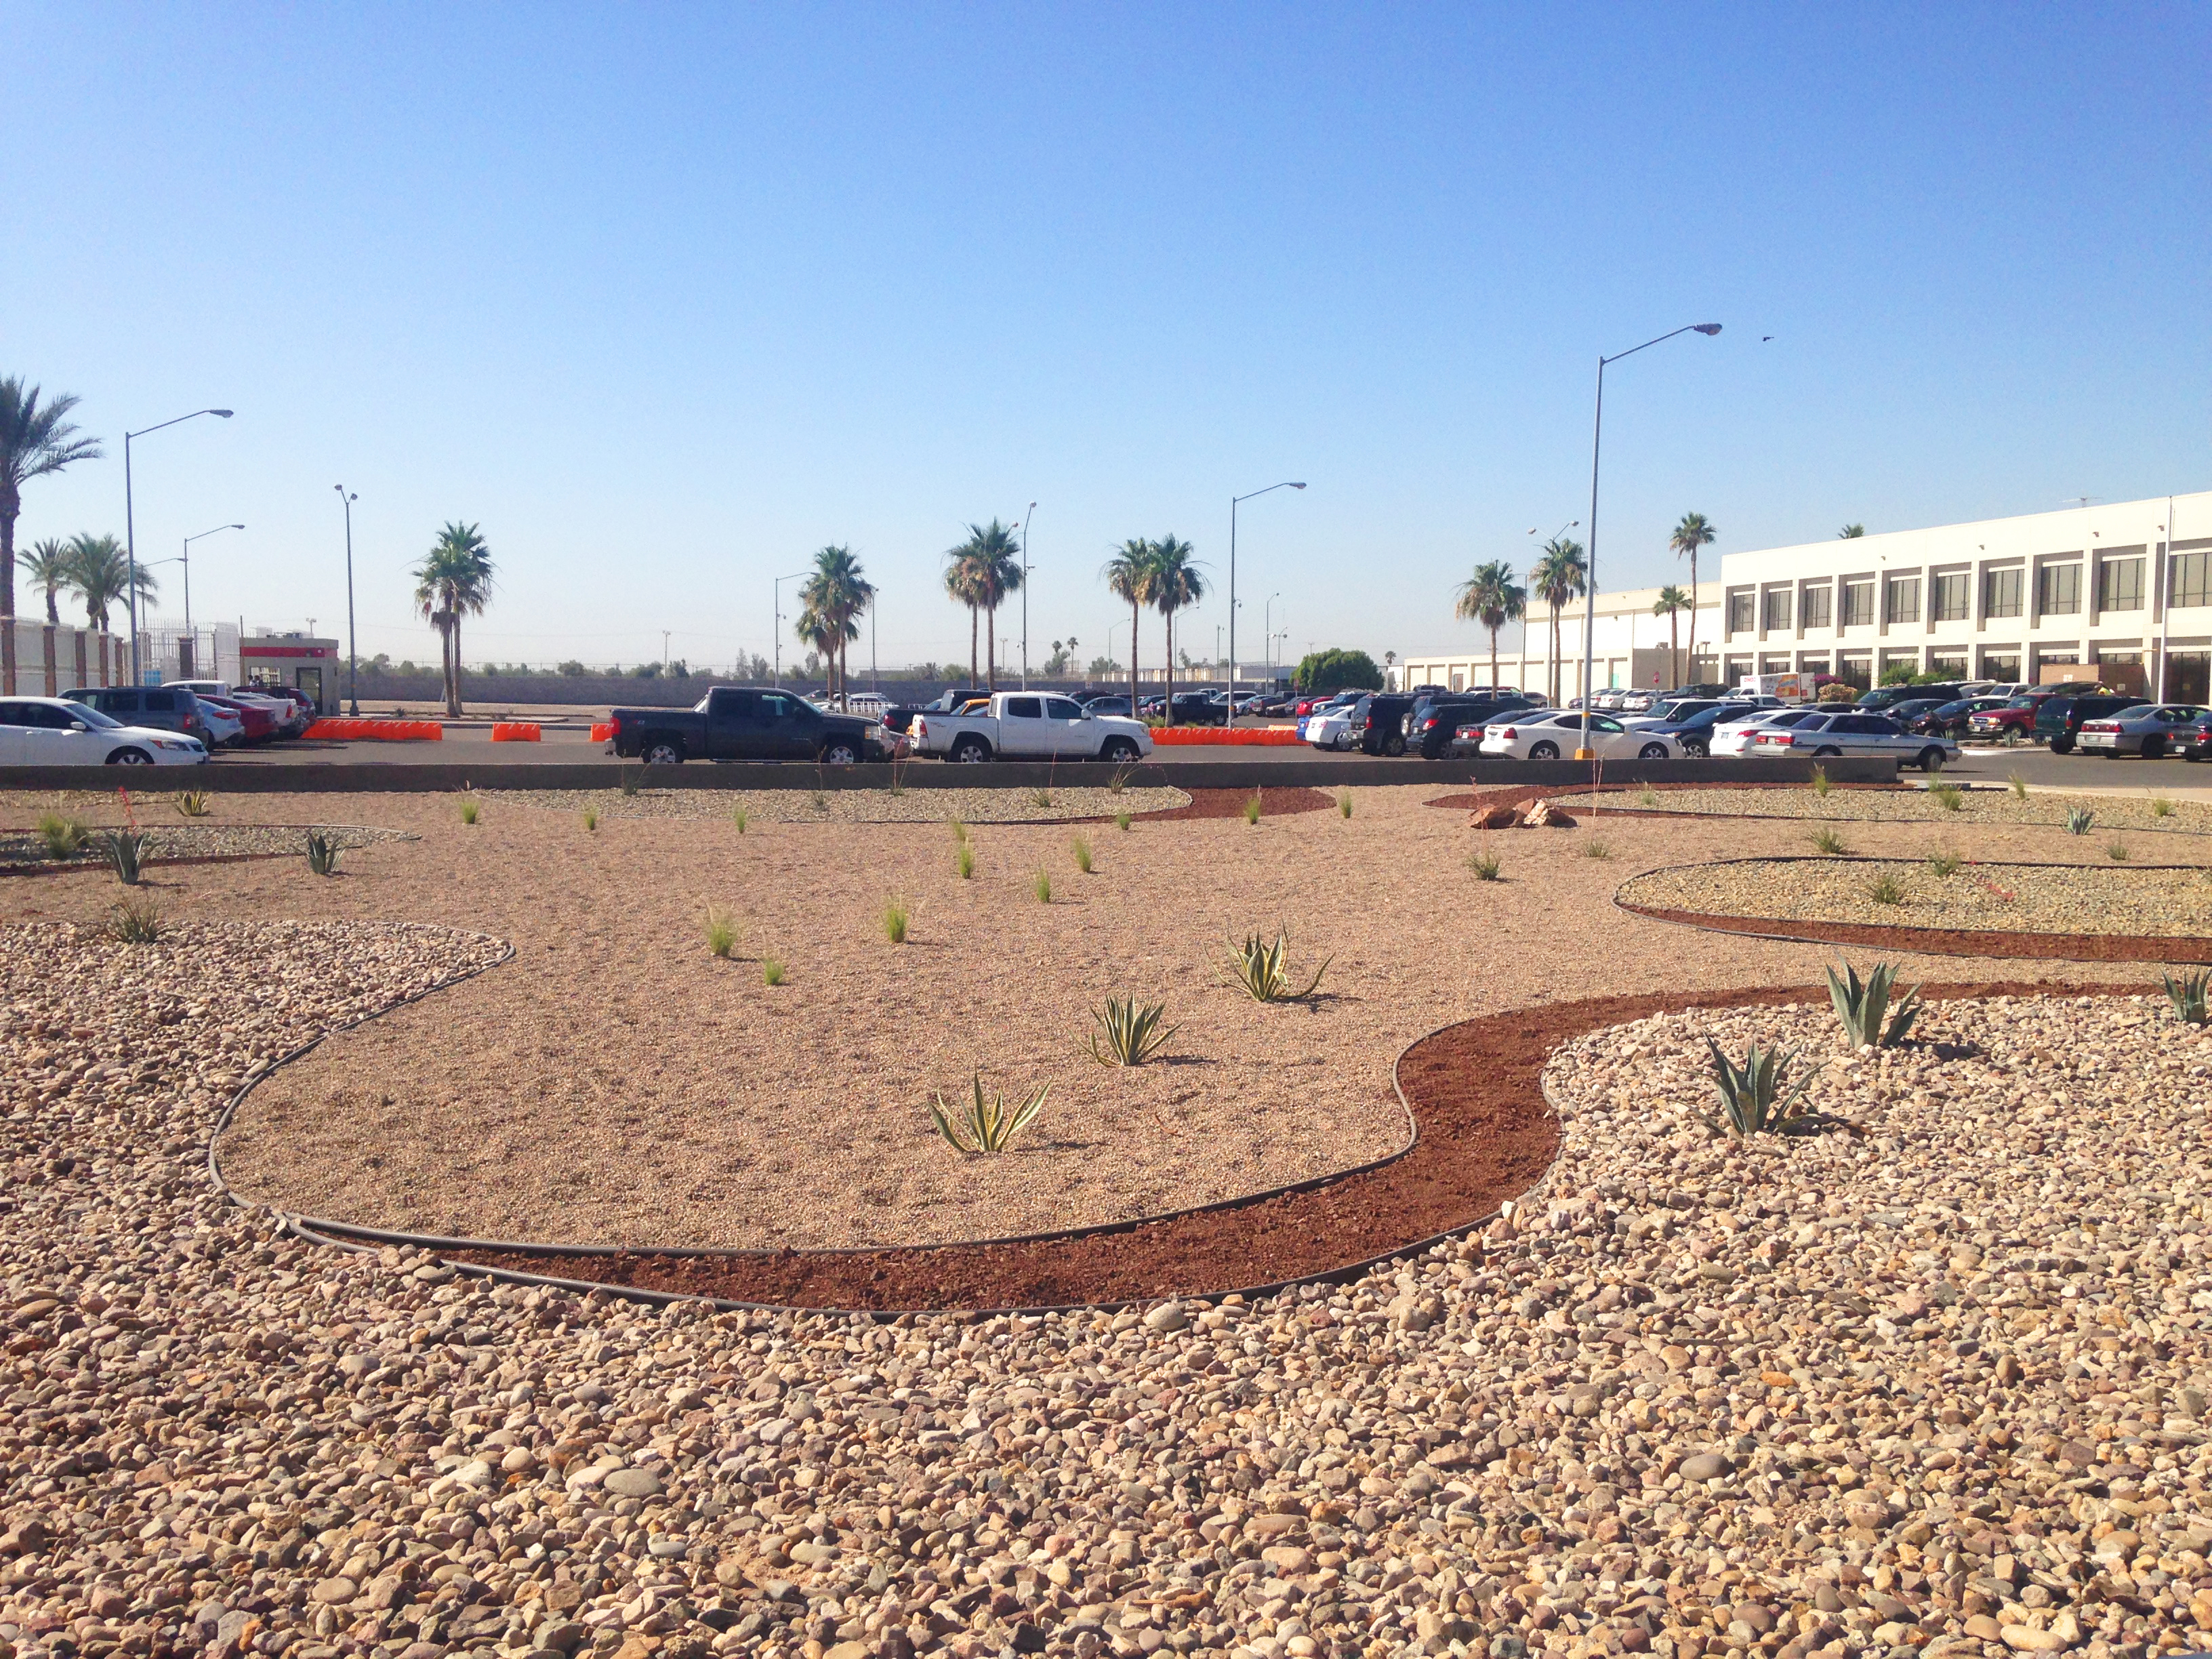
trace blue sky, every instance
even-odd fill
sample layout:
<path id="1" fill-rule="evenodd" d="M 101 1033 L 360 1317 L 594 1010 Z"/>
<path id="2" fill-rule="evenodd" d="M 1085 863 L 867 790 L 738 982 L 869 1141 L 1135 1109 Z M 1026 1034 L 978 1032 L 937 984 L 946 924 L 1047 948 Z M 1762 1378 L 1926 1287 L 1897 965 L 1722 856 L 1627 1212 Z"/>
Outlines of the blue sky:
<path id="1" fill-rule="evenodd" d="M 141 557 L 231 519 L 250 526 L 194 548 L 196 613 L 329 631 L 344 607 L 337 481 L 354 489 L 362 651 L 434 657 L 404 574 L 449 517 L 480 523 L 502 573 L 471 657 L 634 660 L 769 649 L 770 582 L 829 541 L 851 544 L 881 586 L 881 660 L 965 657 L 966 617 L 941 597 L 939 556 L 971 520 L 1034 516 L 1031 653 L 1072 633 L 1088 659 L 1119 620 L 1097 570 L 1122 538 L 1177 532 L 1226 587 L 1229 496 L 1299 477 L 1240 514 L 1240 654 L 1258 657 L 1267 596 L 1289 644 L 1427 651 L 1474 634 L 1449 618 L 1454 583 L 1587 512 L 1594 359 L 1692 320 L 1727 325 L 1648 352 L 1610 373 L 1600 576 L 1609 588 L 1669 579 L 1667 528 L 1693 507 L 1720 526 L 1722 551 L 1822 538 L 1850 519 L 1881 530 L 2206 487 L 2210 482 L 2212 12 L 2192 7 L 609 7 L 142 8 L 20 0 L 0 13 L 0 107 L 10 130 L 9 252 L 0 262 L 0 368 L 71 392 L 110 455 L 28 494 L 18 538 L 124 527 L 120 433 L 209 404 L 238 410 L 141 440 L 135 464 Z M 1188 617 L 1181 642 L 1211 656 L 1220 599 Z"/>

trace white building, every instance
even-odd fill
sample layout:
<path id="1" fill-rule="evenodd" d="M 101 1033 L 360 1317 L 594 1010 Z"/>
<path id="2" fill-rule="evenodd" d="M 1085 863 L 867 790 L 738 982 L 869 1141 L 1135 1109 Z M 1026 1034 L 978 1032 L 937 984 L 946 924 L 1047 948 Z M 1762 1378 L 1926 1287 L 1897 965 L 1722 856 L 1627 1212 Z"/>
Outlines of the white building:
<path id="1" fill-rule="evenodd" d="M 1721 556 L 1719 581 L 1698 586 L 1697 665 L 1679 676 L 1683 681 L 1781 672 L 1828 673 L 1865 687 L 1894 667 L 1955 677 L 2039 683 L 2048 668 L 2068 664 L 2140 665 L 2153 695 L 2178 701 L 2212 701 L 2212 493 L 2198 493 Z M 1665 620 L 1650 615 L 1656 589 L 1599 596 L 1594 678 L 1600 686 L 1665 684 Z M 1486 635 L 1469 623 L 1460 625 L 1473 638 L 1459 652 L 1410 655 L 1398 670 L 1400 684 L 1490 683 Z M 1502 658 L 1499 678 L 1528 690 L 1549 690 L 1549 612 L 1538 609 L 1527 624 L 1528 649 Z M 1579 602 L 1561 619 L 1561 697 L 1581 695 L 1582 616 Z"/>

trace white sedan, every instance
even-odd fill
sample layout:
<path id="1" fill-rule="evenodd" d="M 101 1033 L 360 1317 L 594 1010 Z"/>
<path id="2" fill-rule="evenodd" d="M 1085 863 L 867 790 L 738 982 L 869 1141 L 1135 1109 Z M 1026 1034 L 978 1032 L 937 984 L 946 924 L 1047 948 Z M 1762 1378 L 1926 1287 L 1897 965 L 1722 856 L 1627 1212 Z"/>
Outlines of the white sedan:
<path id="1" fill-rule="evenodd" d="M 1308 744 L 1319 748 L 1340 750 L 1347 747 L 1350 741 L 1352 703 L 1325 708 L 1310 714 L 1300 724 L 1299 735 Z"/>
<path id="2" fill-rule="evenodd" d="M 1583 713 L 1573 711 L 1542 711 L 1499 717 L 1483 726 L 1478 753 L 1493 758 L 1544 760 L 1572 757 L 1583 745 Z M 1661 759 L 1679 757 L 1683 751 L 1674 738 L 1665 734 L 1632 730 L 1615 716 L 1593 713 L 1589 717 L 1589 744 L 1600 759 Z"/>
<path id="3" fill-rule="evenodd" d="M 1709 741 L 1710 755 L 1739 757 L 1750 752 L 1758 731 L 1791 728 L 1807 720 L 1823 710 L 1810 704 L 1802 707 L 1766 711 L 1716 723 Z"/>
<path id="4" fill-rule="evenodd" d="M 53 697 L 0 699 L 0 765 L 205 764 L 210 759 L 209 750 L 196 738 L 163 729 L 128 726 L 83 704 Z"/>

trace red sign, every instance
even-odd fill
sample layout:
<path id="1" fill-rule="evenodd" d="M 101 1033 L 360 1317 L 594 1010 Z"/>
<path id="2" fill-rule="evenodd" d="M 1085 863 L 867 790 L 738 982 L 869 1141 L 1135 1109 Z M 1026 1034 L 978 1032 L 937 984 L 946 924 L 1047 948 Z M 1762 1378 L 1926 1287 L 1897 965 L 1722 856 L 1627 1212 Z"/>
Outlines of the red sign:
<path id="1" fill-rule="evenodd" d="M 335 647 L 302 645 L 274 647 L 265 646 L 241 646 L 240 653 L 242 658 L 327 658 L 336 656 Z"/>

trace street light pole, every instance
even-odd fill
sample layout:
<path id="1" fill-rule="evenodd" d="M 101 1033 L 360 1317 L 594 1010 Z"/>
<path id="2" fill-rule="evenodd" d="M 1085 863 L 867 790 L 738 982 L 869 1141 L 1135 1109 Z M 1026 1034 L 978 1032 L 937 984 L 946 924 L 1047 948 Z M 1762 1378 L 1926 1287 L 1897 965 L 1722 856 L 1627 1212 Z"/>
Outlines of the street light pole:
<path id="1" fill-rule="evenodd" d="M 183 538 L 180 561 L 184 568 L 185 629 L 187 635 L 193 637 L 195 655 L 197 652 L 197 639 L 192 627 L 189 566 L 189 548 L 192 542 L 227 530 L 243 530 L 246 526 L 240 522 L 220 526 Z"/>
<path id="2" fill-rule="evenodd" d="M 1581 735 L 1577 760 L 1595 759 L 1591 734 L 1593 687 L 1595 603 L 1597 545 L 1599 465 L 1601 435 L 1603 375 L 1607 365 L 1686 332 L 1695 331 L 1711 337 L 1723 330 L 1718 323 L 1685 325 L 1611 357 L 1601 356 L 1597 365 L 1595 408 L 1594 422 L 1590 531 L 1585 574 L 1586 592 Z"/>
<path id="3" fill-rule="evenodd" d="M 204 409 L 125 434 L 126 512 L 126 556 L 130 565 L 131 633 L 131 650 L 133 685 L 143 684 L 140 659 L 137 563 L 135 557 L 135 516 L 132 488 L 131 444 L 134 439 L 203 415 L 213 415 L 228 420 L 234 412 L 227 409 Z"/>
<path id="4" fill-rule="evenodd" d="M 1286 487 L 1303 491 L 1308 487 L 1304 482 L 1285 481 L 1260 490 L 1232 497 L 1230 587 L 1229 659 L 1229 694 L 1231 701 L 1231 722 L 1234 720 L 1237 672 L 1235 626 L 1237 606 L 1237 507 L 1241 501 Z"/>
<path id="5" fill-rule="evenodd" d="M 1279 590 L 1268 597 L 1263 607 L 1263 625 L 1265 631 L 1263 641 L 1263 651 L 1271 678 L 1273 664 L 1273 655 L 1274 631 L 1272 625 L 1272 605 L 1281 596 Z"/>
<path id="6" fill-rule="evenodd" d="M 1030 566 L 1028 558 L 1030 528 L 1037 503 L 1033 501 L 1029 506 L 1021 526 L 1023 534 L 1022 556 L 1023 585 L 1022 637 L 1022 663 L 1021 683 L 1023 690 L 1027 690 L 1027 678 L 1029 670 L 1028 605 Z"/>
<path id="7" fill-rule="evenodd" d="M 775 578 L 772 586 L 774 623 L 772 629 L 772 644 L 773 661 L 772 684 L 781 686 L 781 624 L 783 619 L 781 611 L 780 588 L 781 581 L 800 579 L 810 573 L 801 572 Z"/>
<path id="8" fill-rule="evenodd" d="M 350 526 L 350 507 L 357 498 L 357 493 L 349 493 L 342 483 L 333 488 L 340 495 L 344 513 L 346 555 L 346 575 L 348 595 L 349 696 L 352 718 L 360 719 L 357 685 L 357 634 L 356 624 L 353 555 Z"/>

